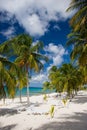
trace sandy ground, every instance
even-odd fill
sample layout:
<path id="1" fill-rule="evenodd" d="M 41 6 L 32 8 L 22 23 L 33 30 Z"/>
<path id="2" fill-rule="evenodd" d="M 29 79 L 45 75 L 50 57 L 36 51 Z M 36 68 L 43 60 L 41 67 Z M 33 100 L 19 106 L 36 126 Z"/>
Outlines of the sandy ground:
<path id="1" fill-rule="evenodd" d="M 80 91 L 78 94 L 71 102 L 67 101 L 67 103 L 65 107 L 61 100 L 62 99 L 59 99 L 53 95 L 52 94 L 47 98 L 47 102 L 43 100 L 43 95 L 38 96 L 34 96 L 30 97 L 30 106 L 28 107 L 25 101 L 27 100 L 25 99 L 27 98 L 23 97 L 23 103 L 21 103 L 19 102 L 19 98 L 17 98 L 13 101 L 9 99 L 6 99 L 6 103 L 4 106 L 2 101 L 0 101 L 0 130 L 87 130 L 87 92 Z M 51 105 L 54 105 L 55 107 L 55 111 L 54 116 L 55 117 L 51 118 L 49 112 Z"/>

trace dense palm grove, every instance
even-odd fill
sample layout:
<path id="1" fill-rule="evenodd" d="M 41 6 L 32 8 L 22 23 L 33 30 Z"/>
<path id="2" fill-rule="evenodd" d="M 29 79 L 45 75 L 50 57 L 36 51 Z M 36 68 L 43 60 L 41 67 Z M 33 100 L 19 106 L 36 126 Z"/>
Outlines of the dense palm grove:
<path id="1" fill-rule="evenodd" d="M 46 88 L 54 88 L 57 90 L 55 91 L 61 92 L 65 91 L 68 92 L 69 97 L 71 95 L 73 96 L 75 92 L 76 94 L 78 90 L 81 89 L 84 84 L 87 84 L 87 0 L 72 0 L 71 4 L 70 2 L 70 6 L 67 10 L 67 11 L 71 11 L 75 10 L 76 13 L 73 16 L 70 20 L 71 32 L 68 36 L 67 46 L 72 46 L 73 49 L 70 55 L 72 62 L 72 64 L 64 64 L 59 68 L 58 68 L 55 66 L 53 66 L 49 72 L 49 82 L 47 81 L 42 85 Z"/>
<path id="2" fill-rule="evenodd" d="M 87 0 L 72 0 L 70 6 L 67 10 L 67 11 L 71 11 L 75 10 L 75 14 L 73 16 L 70 20 L 71 32 L 68 36 L 67 46 L 72 46 L 73 49 L 71 54 L 70 55 L 72 61 L 75 61 L 73 62 L 68 64 L 64 64 L 59 68 L 55 66 L 54 66 L 50 69 L 48 79 L 49 77 L 49 81 L 46 81 L 43 86 L 49 89 L 56 89 L 57 92 L 64 92 L 64 91 L 68 93 L 68 96 L 76 94 L 79 89 L 85 84 L 87 84 Z M 47 61 L 47 57 L 46 57 L 41 54 L 40 55 L 40 50 L 44 48 L 41 42 L 38 42 L 38 43 L 34 45 L 32 44 L 33 42 L 31 37 L 25 34 L 23 34 L 5 42 L 0 45 L 0 98 L 6 98 L 6 93 L 5 89 L 7 89 L 7 90 L 9 97 L 14 98 L 16 92 L 16 88 L 19 87 L 20 91 L 20 101 L 21 99 L 21 89 L 25 86 L 27 86 L 27 95 L 29 95 L 28 87 L 29 83 L 30 73 L 31 70 L 39 72 L 43 67 L 43 65 L 41 62 L 42 59 Z M 27 96 L 28 102 L 29 104 L 29 96 Z M 10 60 L 14 58 L 13 62 Z"/>

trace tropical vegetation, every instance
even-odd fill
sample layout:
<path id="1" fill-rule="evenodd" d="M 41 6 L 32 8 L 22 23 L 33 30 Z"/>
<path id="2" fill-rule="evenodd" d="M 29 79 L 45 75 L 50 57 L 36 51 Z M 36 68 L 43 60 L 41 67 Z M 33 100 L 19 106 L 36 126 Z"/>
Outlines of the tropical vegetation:
<path id="1" fill-rule="evenodd" d="M 12 57 L 14 58 L 14 62 L 20 69 L 22 73 L 23 76 L 23 73 L 25 78 L 21 77 L 19 77 L 17 78 L 19 83 L 18 82 L 19 88 L 21 88 L 25 85 L 27 85 L 27 99 L 29 105 L 29 90 L 28 85 L 29 87 L 29 82 L 30 74 L 31 70 L 38 72 L 43 68 L 43 64 L 42 64 L 41 60 L 43 60 L 47 61 L 48 59 L 47 57 L 41 54 L 40 53 L 40 49 L 44 48 L 43 47 L 42 43 L 40 42 L 39 42 L 34 45 L 31 37 L 25 34 L 21 34 L 23 35 L 20 35 L 12 39 L 7 41 L 0 45 L 0 53 L 4 55 L 5 55 L 10 58 Z M 27 80 L 24 80 L 25 79 Z"/>
<path id="2" fill-rule="evenodd" d="M 21 72 L 20 74 L 20 70 L 16 64 L 10 61 L 5 57 L 0 56 L 0 98 L 3 98 L 5 102 L 6 94 L 6 90 L 8 92 L 8 96 L 12 98 L 14 98 L 14 96 L 16 91 L 17 81 L 19 76 L 20 78 Z"/>
<path id="3" fill-rule="evenodd" d="M 72 28 L 71 32 L 68 36 L 69 40 L 68 39 L 67 45 L 72 45 L 73 51 L 72 49 L 71 58 L 72 60 L 76 61 L 84 75 L 84 81 L 86 85 L 87 83 L 87 1 L 85 0 L 72 0 L 72 1 L 69 8 L 68 7 L 67 11 L 71 11 L 75 10 L 75 14 L 73 16 L 70 21 L 70 24 Z"/>
<path id="4" fill-rule="evenodd" d="M 50 70 L 49 74 L 48 78 L 49 76 L 50 87 L 51 89 L 52 85 L 54 89 L 61 94 L 61 92 L 67 92 L 67 93 L 69 97 L 72 96 L 72 97 L 76 94 L 79 89 L 80 91 L 80 89 L 82 85 L 83 77 L 84 77 L 82 73 L 78 68 L 79 67 L 74 66 L 71 64 L 64 64 L 59 68 L 58 68 L 55 66 L 53 66 Z M 45 84 L 48 82 L 43 83 Z M 49 85 L 49 84 L 48 84 L 47 89 Z M 46 85 L 45 86 L 46 88 Z"/>
<path id="5" fill-rule="evenodd" d="M 58 68 L 57 66 L 53 66 L 50 70 L 49 72 L 48 81 L 44 82 L 43 87 L 44 85 L 44 89 L 54 89 L 59 93 L 63 92 L 67 92 L 68 96 L 72 96 L 73 97 L 81 87 L 82 85 L 87 84 L 87 0 L 72 0 L 69 7 L 66 11 L 74 11 L 74 14 L 70 20 L 71 31 L 69 35 L 68 36 L 67 46 L 71 46 L 72 47 L 72 51 L 70 55 L 73 64 L 69 63 L 65 64 L 65 63 L 60 66 L 62 67 Z M 27 86 L 27 99 L 29 105 L 29 84 L 31 76 L 31 71 L 36 72 L 34 71 L 39 72 L 43 67 L 41 60 L 43 60 L 48 61 L 47 57 L 42 54 L 41 55 L 41 50 L 43 50 L 43 46 L 42 42 L 33 43 L 33 38 L 32 40 L 31 36 L 25 34 L 21 34 L 5 42 L 0 45 L 0 98 L 4 98 L 5 100 L 6 94 L 6 90 L 4 89 L 7 89 L 8 94 L 11 98 L 15 96 L 16 88 L 19 87 L 20 89 L 20 101 L 21 99 L 21 89 L 25 86 Z"/>
<path id="6" fill-rule="evenodd" d="M 73 65 L 71 64 L 64 64 L 59 68 L 58 68 L 55 66 L 52 67 L 49 73 L 49 80 L 48 84 L 47 81 L 44 83 L 45 87 L 49 88 L 51 86 L 56 89 L 56 91 L 60 92 L 67 91 L 69 96 L 70 95 L 72 94 L 73 97 L 73 92 L 75 91 L 76 93 L 78 89 L 79 90 L 82 85 L 87 84 L 87 0 L 72 0 L 68 9 L 66 10 L 69 11 L 74 11 L 74 14 L 70 20 L 71 32 L 68 36 L 67 46 L 71 46 L 72 50 L 71 54 L 70 55 L 71 60 L 73 61 Z"/>

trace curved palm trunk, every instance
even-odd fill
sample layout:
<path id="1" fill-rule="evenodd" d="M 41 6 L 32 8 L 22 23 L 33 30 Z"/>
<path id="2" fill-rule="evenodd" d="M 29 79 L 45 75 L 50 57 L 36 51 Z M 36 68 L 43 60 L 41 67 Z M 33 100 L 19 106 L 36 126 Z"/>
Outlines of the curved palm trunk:
<path id="1" fill-rule="evenodd" d="M 22 98 L 21 89 L 19 90 L 20 92 L 20 101 L 22 104 Z"/>
<path id="2" fill-rule="evenodd" d="M 29 100 L 29 84 L 27 82 L 27 102 L 28 106 L 30 101 Z"/>
<path id="3" fill-rule="evenodd" d="M 1 90 L 3 94 L 3 104 L 5 104 L 6 95 L 3 84 L 0 86 L 2 86 L 1 89 L 3 90 Z"/>
<path id="4" fill-rule="evenodd" d="M 26 66 L 26 69 L 27 81 L 28 79 L 27 84 L 27 104 L 29 107 L 29 101 L 30 103 L 29 98 L 29 82 L 28 78 L 29 80 L 28 71 L 28 66 Z"/>

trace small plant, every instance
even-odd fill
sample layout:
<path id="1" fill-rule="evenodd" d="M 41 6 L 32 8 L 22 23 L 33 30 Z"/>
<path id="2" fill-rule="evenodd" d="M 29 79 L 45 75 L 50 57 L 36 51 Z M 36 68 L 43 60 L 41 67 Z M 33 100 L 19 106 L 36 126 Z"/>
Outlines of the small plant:
<path id="1" fill-rule="evenodd" d="M 52 105 L 50 109 L 50 112 L 49 112 L 52 119 L 54 116 L 54 106 Z"/>
<path id="2" fill-rule="evenodd" d="M 47 102 L 47 95 L 45 94 L 43 98 L 45 102 L 46 100 Z"/>
<path id="3" fill-rule="evenodd" d="M 66 99 L 62 99 L 63 104 L 66 106 L 67 101 L 67 97 Z"/>

